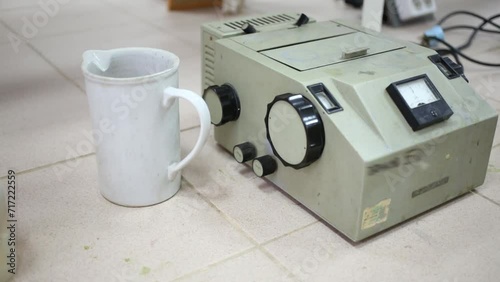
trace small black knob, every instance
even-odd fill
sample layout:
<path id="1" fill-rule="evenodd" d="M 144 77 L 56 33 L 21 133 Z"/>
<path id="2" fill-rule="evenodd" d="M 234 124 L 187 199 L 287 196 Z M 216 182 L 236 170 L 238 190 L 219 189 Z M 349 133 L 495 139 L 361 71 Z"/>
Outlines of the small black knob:
<path id="1" fill-rule="evenodd" d="M 309 17 L 303 13 L 302 13 L 299 18 L 295 24 L 296 25 L 299 27 L 303 25 L 308 23 L 309 21 Z"/>
<path id="2" fill-rule="evenodd" d="M 220 86 L 215 85 L 208 87 L 204 92 L 203 97 L 210 111 L 211 121 L 215 126 L 219 126 L 231 121 L 237 120 L 240 114 L 240 104 L 238 96 L 236 92 L 232 86 L 228 84 L 224 84 Z"/>
<path id="3" fill-rule="evenodd" d="M 262 177 L 274 173 L 277 169 L 277 163 L 272 156 L 268 155 L 265 155 L 254 159 L 252 163 L 252 167 L 253 171 L 257 176 Z"/>
<path id="4" fill-rule="evenodd" d="M 250 142 L 246 142 L 237 145 L 233 147 L 233 156 L 237 162 L 242 163 L 246 162 L 255 158 L 256 156 L 256 150 L 255 146 L 251 143 Z"/>
<path id="5" fill-rule="evenodd" d="M 256 33 L 257 31 L 253 25 L 247 22 L 245 23 L 241 26 L 241 28 L 244 32 L 246 34 Z"/>

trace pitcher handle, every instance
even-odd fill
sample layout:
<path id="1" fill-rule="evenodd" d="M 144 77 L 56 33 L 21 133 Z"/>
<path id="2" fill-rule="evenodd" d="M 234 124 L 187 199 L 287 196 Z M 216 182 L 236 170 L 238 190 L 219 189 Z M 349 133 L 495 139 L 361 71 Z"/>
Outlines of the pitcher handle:
<path id="1" fill-rule="evenodd" d="M 169 180 L 173 180 L 182 169 L 199 153 L 206 142 L 208 138 L 211 122 L 209 110 L 204 100 L 200 96 L 193 92 L 188 90 L 169 87 L 164 90 L 163 101 L 163 106 L 167 108 L 172 105 L 176 98 L 182 98 L 190 102 L 194 106 L 198 113 L 200 121 L 200 131 L 198 139 L 193 149 L 185 158 L 178 162 L 170 164 L 167 169 Z"/>

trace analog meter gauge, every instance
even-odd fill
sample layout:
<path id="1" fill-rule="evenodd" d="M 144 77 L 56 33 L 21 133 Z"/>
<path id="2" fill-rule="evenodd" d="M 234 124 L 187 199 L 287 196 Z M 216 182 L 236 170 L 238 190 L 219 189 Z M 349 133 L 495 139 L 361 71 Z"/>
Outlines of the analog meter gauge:
<path id="1" fill-rule="evenodd" d="M 386 90 L 412 129 L 416 131 L 447 119 L 454 113 L 426 74 L 391 83 Z"/>

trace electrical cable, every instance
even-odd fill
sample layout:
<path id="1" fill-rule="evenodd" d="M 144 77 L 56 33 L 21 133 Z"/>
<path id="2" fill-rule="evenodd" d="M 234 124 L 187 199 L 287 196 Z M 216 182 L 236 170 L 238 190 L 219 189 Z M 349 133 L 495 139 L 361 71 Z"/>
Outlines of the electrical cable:
<path id="1" fill-rule="evenodd" d="M 472 43 L 473 40 L 477 34 L 479 29 L 482 28 L 487 24 L 491 24 L 500 29 L 500 26 L 493 23 L 492 20 L 493 20 L 500 17 L 500 14 L 498 14 L 486 19 L 484 19 L 482 24 L 478 27 L 478 29 L 474 30 L 472 34 L 470 35 L 468 40 L 467 41 L 464 45 L 458 47 L 457 49 L 462 50 L 469 47 Z"/>
<path id="2" fill-rule="evenodd" d="M 442 28 L 441 35 L 443 31 L 447 31 L 457 29 L 468 29 L 472 30 L 472 32 L 465 43 L 457 47 L 452 45 L 443 39 L 442 34 L 440 39 L 439 37 L 435 36 L 424 35 L 424 39 L 428 42 L 430 40 L 434 40 L 444 45 L 450 49 L 436 49 L 439 55 L 446 55 L 451 54 L 454 58 L 457 63 L 458 64 L 462 65 L 459 59 L 460 56 L 465 59 L 474 63 L 486 66 L 496 67 L 500 67 L 500 64 L 485 62 L 477 60 L 463 53 L 462 50 L 463 50 L 471 46 L 476 36 L 480 32 L 485 32 L 493 34 L 500 34 L 500 25 L 492 21 L 500 17 L 500 13 L 487 18 L 486 18 L 474 13 L 466 11 L 456 11 L 447 15 L 441 19 L 438 23 L 439 28 L 446 20 L 452 17 L 458 15 L 468 15 L 482 20 L 482 23 L 478 26 L 459 25 Z M 498 29 L 499 30 L 491 29 L 486 29 L 483 27 L 489 24 Z"/>
<path id="3" fill-rule="evenodd" d="M 486 18 L 472 12 L 459 10 L 451 13 L 442 18 L 438 23 L 438 25 L 441 25 L 447 20 L 453 16 L 458 15 L 463 15 L 461 14 L 468 15 L 469 15 L 480 19 L 484 21 L 490 22 L 495 27 L 500 29 L 500 25 L 497 24 L 492 22 Z M 497 16 L 492 16 L 495 17 L 500 16 L 500 15 L 495 15 Z"/>
<path id="4" fill-rule="evenodd" d="M 480 28 L 474 26 L 464 25 L 458 25 L 456 26 L 452 26 L 443 28 L 443 31 L 448 31 L 458 29 L 470 29 L 477 30 L 482 32 L 493 33 L 499 33 L 500 35 L 500 30 L 496 30 Z"/>
<path id="5" fill-rule="evenodd" d="M 455 54 L 459 55 L 465 59 L 474 63 L 482 65 L 496 67 L 500 67 L 500 64 L 491 63 L 485 62 L 480 61 L 472 58 L 467 55 L 466 55 L 456 48 L 447 42 L 443 40 L 436 37 L 429 37 L 427 38 L 435 40 L 443 44 L 449 48 L 452 53 L 457 53 Z"/>

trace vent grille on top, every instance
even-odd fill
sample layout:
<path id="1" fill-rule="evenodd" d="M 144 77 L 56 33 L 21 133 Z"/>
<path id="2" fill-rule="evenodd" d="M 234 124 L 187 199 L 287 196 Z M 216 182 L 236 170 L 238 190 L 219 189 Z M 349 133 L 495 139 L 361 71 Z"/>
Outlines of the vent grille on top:
<path id="1" fill-rule="evenodd" d="M 255 26 L 262 26 L 274 24 L 287 22 L 294 21 L 297 19 L 293 17 L 285 14 L 281 14 L 279 15 L 266 16 L 262 17 L 254 18 L 247 20 L 235 21 L 224 23 L 224 25 L 233 29 L 240 29 L 244 23 L 250 23 Z"/>
<path id="2" fill-rule="evenodd" d="M 204 55 L 204 85 L 204 89 L 212 85 L 214 85 L 215 78 L 214 73 L 215 51 L 212 47 L 211 47 L 205 44 Z"/>

